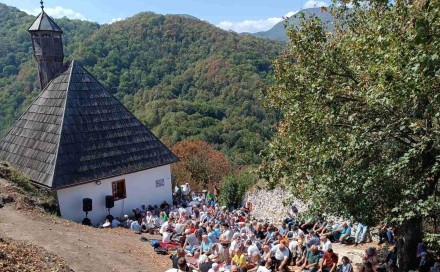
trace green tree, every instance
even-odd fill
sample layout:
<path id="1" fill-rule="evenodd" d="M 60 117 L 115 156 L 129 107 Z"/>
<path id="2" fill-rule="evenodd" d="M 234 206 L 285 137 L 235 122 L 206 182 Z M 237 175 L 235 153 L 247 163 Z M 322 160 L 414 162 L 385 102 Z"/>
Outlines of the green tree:
<path id="1" fill-rule="evenodd" d="M 355 1 L 355 7 L 348 12 L 343 3 L 332 11 L 338 19 L 333 33 L 328 32 L 319 19 L 310 18 L 304 22 L 301 29 L 293 28 L 288 29 L 290 41 L 288 49 L 276 62 L 276 82 L 266 95 L 269 105 L 282 111 L 284 117 L 279 125 L 276 138 L 264 152 L 264 161 L 261 167 L 261 174 L 273 185 L 281 181 L 288 182 L 296 195 L 312 201 L 311 209 L 349 217 L 374 225 L 383 220 L 392 220 L 401 225 L 399 256 L 402 272 L 416 268 L 416 244 L 421 241 L 424 224 L 431 218 L 439 216 L 440 205 L 438 188 L 440 153 L 440 102 L 439 54 L 440 50 L 440 2 L 427 0 L 413 1 L 396 0 L 392 5 L 385 1 L 367 1 L 361 5 Z"/>
<path id="2" fill-rule="evenodd" d="M 220 191 L 220 202 L 224 205 L 229 208 L 233 207 L 237 208 L 241 207 L 244 198 L 246 193 L 257 181 L 257 175 L 249 169 L 245 169 L 234 175 L 228 175 L 225 181 L 222 185 Z"/>

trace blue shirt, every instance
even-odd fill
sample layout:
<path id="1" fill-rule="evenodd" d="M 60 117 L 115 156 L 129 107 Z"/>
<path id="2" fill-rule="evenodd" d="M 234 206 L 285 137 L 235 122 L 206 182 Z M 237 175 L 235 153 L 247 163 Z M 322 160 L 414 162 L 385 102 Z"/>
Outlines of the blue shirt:
<path id="1" fill-rule="evenodd" d="M 212 231 L 207 234 L 209 240 L 215 243 L 216 241 L 217 243 L 217 236 L 215 231 Z"/>
<path id="2" fill-rule="evenodd" d="M 210 239 L 208 238 L 206 242 L 204 241 L 203 240 L 201 244 L 202 248 L 202 252 L 204 253 L 210 250 L 212 246 L 212 243 Z"/>
<path id="3" fill-rule="evenodd" d="M 347 227 L 342 229 L 341 231 L 341 235 L 342 235 L 346 234 L 351 235 L 351 227 L 347 225 Z"/>

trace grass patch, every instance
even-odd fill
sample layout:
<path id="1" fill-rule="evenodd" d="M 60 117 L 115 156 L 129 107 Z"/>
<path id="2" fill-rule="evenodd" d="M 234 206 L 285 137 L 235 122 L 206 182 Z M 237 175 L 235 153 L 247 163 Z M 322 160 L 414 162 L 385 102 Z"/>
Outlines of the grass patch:
<path id="1" fill-rule="evenodd" d="M 34 200 L 36 205 L 40 206 L 45 210 L 51 213 L 58 213 L 58 208 L 56 196 L 53 192 L 40 188 L 36 187 L 28 178 L 19 171 L 6 163 L 0 163 L 0 177 L 9 181 L 14 184 L 18 192 Z"/>

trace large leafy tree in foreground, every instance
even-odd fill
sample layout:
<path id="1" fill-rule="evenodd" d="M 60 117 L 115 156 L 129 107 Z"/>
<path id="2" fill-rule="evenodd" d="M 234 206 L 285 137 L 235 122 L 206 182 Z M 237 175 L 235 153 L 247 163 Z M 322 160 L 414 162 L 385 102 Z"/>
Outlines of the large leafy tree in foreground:
<path id="1" fill-rule="evenodd" d="M 402 271 L 407 271 L 415 266 L 416 245 L 421 239 L 423 224 L 439 216 L 439 186 L 440 96 L 439 60 L 440 48 L 440 1 L 421 0 L 412 2 L 397 0 L 391 5 L 386 1 L 366 1 L 347 11 L 343 4 L 333 10 L 340 24 L 329 34 L 318 19 L 309 18 L 300 29 L 289 29 L 290 42 L 288 49 L 276 62 L 276 84 L 267 92 L 267 99 L 272 107 L 280 109 L 285 117 L 279 125 L 277 136 L 264 153 L 265 157 L 262 166 L 262 175 L 274 184 L 282 181 L 290 185 L 296 195 L 310 201 L 312 210 L 341 215 L 374 225 L 383 220 L 393 220 L 401 226 L 399 245 L 400 262 Z"/>

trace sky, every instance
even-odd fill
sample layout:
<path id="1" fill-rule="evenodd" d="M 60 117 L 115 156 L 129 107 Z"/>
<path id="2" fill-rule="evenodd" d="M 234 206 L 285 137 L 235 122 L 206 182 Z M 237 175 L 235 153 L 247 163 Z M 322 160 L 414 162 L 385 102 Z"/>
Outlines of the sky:
<path id="1" fill-rule="evenodd" d="M 302 9 L 315 7 L 328 6 L 331 0 L 124 0 L 120 1 L 112 0 L 45 0 L 44 3 L 46 13 L 55 18 L 67 17 L 73 19 L 87 20 L 100 23 L 100 24 L 111 23 L 130 17 L 140 12 L 149 11 L 161 14 L 188 14 L 209 22 L 225 30 L 232 30 L 238 32 L 249 32 L 253 33 L 268 30 L 287 16 L 291 16 Z M 38 15 L 41 10 L 39 0 L 0 0 L 0 3 L 15 7 L 32 15 Z"/>

